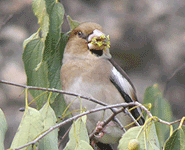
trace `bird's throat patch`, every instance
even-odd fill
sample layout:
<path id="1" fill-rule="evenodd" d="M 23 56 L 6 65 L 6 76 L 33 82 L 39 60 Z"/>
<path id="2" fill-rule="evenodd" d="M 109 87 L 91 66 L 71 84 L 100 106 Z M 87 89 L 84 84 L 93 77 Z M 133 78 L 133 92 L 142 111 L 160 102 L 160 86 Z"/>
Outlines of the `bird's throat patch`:
<path id="1" fill-rule="evenodd" d="M 96 55 L 97 56 L 102 56 L 103 54 L 103 50 L 100 50 L 90 49 L 91 53 Z"/>

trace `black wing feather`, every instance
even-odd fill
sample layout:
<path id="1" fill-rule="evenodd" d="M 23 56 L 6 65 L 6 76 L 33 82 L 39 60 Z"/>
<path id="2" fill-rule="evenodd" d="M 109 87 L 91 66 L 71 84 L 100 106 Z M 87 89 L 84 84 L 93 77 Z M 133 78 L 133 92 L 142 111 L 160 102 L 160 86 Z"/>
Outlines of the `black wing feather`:
<path id="1" fill-rule="evenodd" d="M 126 92 L 124 88 L 121 84 L 117 79 L 116 75 L 112 74 L 110 77 L 110 80 L 114 85 L 120 93 L 123 98 L 124 98 L 125 102 L 129 103 L 130 102 L 134 102 L 134 100 L 130 97 L 132 96 L 127 93 Z M 131 81 L 126 73 L 111 59 L 109 60 L 111 63 L 117 70 L 122 76 L 122 77 L 126 79 L 133 89 L 135 100 L 137 100 L 135 93 L 135 89 Z M 140 108 L 135 108 L 137 109 L 133 109 L 131 112 L 131 113 L 136 120 L 139 116 L 140 118 L 140 116 L 142 117 L 139 119 L 138 122 L 141 126 L 142 125 L 143 125 L 145 121 L 142 115 L 141 114 L 141 112 Z M 135 106 L 133 106 L 128 107 L 131 108 Z"/>

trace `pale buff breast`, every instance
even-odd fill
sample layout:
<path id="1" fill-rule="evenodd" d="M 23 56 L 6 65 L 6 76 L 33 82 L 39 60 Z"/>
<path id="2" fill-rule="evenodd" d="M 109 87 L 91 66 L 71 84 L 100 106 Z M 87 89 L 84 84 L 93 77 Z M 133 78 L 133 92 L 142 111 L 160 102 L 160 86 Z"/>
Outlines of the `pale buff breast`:
<path id="1" fill-rule="evenodd" d="M 124 101 L 120 94 L 113 84 L 111 82 L 109 78 L 110 73 L 111 69 L 113 66 L 106 60 L 102 60 L 98 61 L 90 60 L 83 61 L 77 60 L 79 61 L 71 61 L 67 63 L 69 64 L 65 64 L 62 66 L 62 70 L 61 79 L 62 77 L 63 90 L 76 93 L 85 96 L 97 99 L 98 100 L 108 104 L 114 104 L 123 103 Z M 87 126 L 89 129 L 93 129 L 98 121 L 103 120 L 110 116 L 113 113 L 109 110 L 105 111 L 101 111 L 101 113 L 95 113 L 88 115 L 88 120 L 92 120 L 91 121 L 87 121 Z M 93 102 L 91 102 L 87 100 L 76 98 L 76 99 L 70 107 L 70 110 L 75 110 L 80 109 L 80 99 L 81 101 L 82 106 L 89 110 L 100 107 L 101 106 Z M 131 119 L 123 113 L 121 113 L 118 117 L 118 118 L 122 123 L 124 126 L 130 123 Z M 74 96 L 64 95 L 67 104 L 71 103 L 75 98 Z M 73 115 L 77 114 L 79 113 L 73 113 L 75 114 Z M 67 68 L 71 68 L 70 70 Z"/>

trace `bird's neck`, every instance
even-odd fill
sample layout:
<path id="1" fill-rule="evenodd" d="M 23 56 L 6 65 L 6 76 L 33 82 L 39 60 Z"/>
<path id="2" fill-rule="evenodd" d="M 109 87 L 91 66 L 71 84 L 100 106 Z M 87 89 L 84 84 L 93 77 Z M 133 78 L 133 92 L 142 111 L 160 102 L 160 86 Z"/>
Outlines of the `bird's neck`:
<path id="1" fill-rule="evenodd" d="M 101 59 L 103 58 L 99 58 L 94 55 L 90 54 L 86 55 L 82 55 L 78 54 L 80 55 L 76 54 L 75 55 L 73 54 L 69 54 L 65 53 L 67 54 L 64 53 L 64 56 L 62 62 L 64 64 L 69 61 L 84 60 L 82 61 L 87 60 L 96 60 Z"/>

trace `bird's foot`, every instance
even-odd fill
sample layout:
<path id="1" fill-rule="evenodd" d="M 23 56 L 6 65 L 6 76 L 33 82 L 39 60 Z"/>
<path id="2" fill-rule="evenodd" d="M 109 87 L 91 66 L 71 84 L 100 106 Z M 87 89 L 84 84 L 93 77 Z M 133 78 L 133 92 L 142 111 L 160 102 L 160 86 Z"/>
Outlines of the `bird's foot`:
<path id="1" fill-rule="evenodd" d="M 95 129 L 95 137 L 97 138 L 101 138 L 105 135 L 103 134 L 110 133 L 105 129 L 108 127 L 116 125 L 112 122 L 110 122 L 104 127 L 103 128 L 104 122 L 102 121 L 98 121 L 97 125 Z"/>

